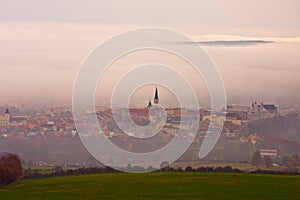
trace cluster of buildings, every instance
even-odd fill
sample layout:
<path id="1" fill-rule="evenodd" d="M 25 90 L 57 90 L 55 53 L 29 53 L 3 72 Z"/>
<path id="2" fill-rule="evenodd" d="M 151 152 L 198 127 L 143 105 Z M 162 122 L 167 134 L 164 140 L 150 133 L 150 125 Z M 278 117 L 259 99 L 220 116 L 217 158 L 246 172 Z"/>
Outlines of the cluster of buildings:
<path id="1" fill-rule="evenodd" d="M 219 116 L 212 116 L 210 109 L 204 109 L 196 110 L 184 108 L 164 108 L 167 117 L 164 126 L 164 131 L 174 137 L 179 126 L 187 131 L 192 128 L 193 124 L 190 123 L 189 120 L 183 121 L 183 114 L 185 119 L 193 119 L 196 114 L 200 121 L 198 128 L 199 136 L 204 137 L 209 126 L 217 128 L 222 127 L 218 125 L 224 123 L 224 112 L 226 116 L 224 126 L 224 135 L 229 138 L 233 138 L 240 135 L 241 126 L 251 121 L 274 117 L 278 114 L 277 107 L 272 104 L 266 104 L 254 102 L 250 105 L 228 105 L 226 109 L 222 110 L 223 114 Z M 73 137 L 76 133 L 76 129 L 74 124 L 71 110 L 64 108 L 53 108 L 50 110 L 42 112 L 37 112 L 33 115 L 29 116 L 20 116 L 12 115 L 7 108 L 4 113 L 0 114 L 0 134 L 5 137 L 17 136 L 24 137 L 39 135 L 46 135 L 63 136 L 68 135 Z M 155 120 L 162 114 L 159 110 L 163 108 L 159 105 L 159 98 L 158 89 L 156 86 L 153 101 L 149 101 L 148 105 L 143 108 L 131 108 L 129 111 L 132 119 L 139 125 L 146 125 L 151 121 Z M 125 134 L 118 126 L 113 119 L 112 110 L 104 107 L 98 109 L 96 114 L 99 118 L 99 122 L 104 134 L 110 137 L 117 136 Z M 249 141 L 260 141 L 257 139 L 240 137 L 240 142 Z M 123 112 L 121 109 L 113 111 L 116 112 Z M 126 119 L 124 119 L 124 123 L 126 123 Z"/>
<path id="2" fill-rule="evenodd" d="M 11 114 L 8 107 L 3 114 L 0 114 L 0 136 L 7 138 L 15 137 L 20 138 L 26 138 L 40 135 L 43 136 L 74 136 L 76 133 L 75 125 L 73 121 L 73 118 L 71 110 L 59 109 L 52 111 L 35 112 L 34 114 L 30 115 L 15 115 Z"/>
<path id="3" fill-rule="evenodd" d="M 278 113 L 277 108 L 278 107 L 273 104 L 267 104 L 254 102 L 250 105 L 228 105 L 226 111 L 226 121 L 230 121 L 236 124 L 246 123 L 250 121 L 255 121 L 266 118 L 270 118 L 274 117 L 279 114 Z"/>
<path id="4" fill-rule="evenodd" d="M 252 122 L 287 114 L 298 113 L 300 122 L 300 111 L 299 107 L 282 109 L 273 104 L 269 104 L 253 102 L 249 105 L 238 105 L 232 104 L 218 112 L 213 112 L 208 108 L 195 109 L 187 108 L 165 108 L 160 105 L 159 92 L 156 86 L 154 93 L 154 98 L 143 108 L 129 108 L 130 118 L 138 125 L 143 126 L 148 124 L 152 121 L 156 121 L 161 115 L 160 109 L 164 110 L 166 114 L 166 120 L 161 131 L 157 135 L 156 139 L 148 144 L 146 142 L 142 145 L 136 145 L 140 141 L 136 142 L 131 136 L 136 136 L 124 132 L 116 123 L 113 116 L 113 111 L 121 114 L 125 111 L 120 108 L 115 110 L 102 106 L 96 108 L 96 113 L 89 111 L 88 114 L 96 114 L 103 132 L 112 142 L 129 151 L 139 152 L 136 148 L 140 148 L 144 150 L 153 149 L 153 142 L 159 148 L 169 143 L 176 135 L 179 128 L 183 129 L 186 133 L 186 140 L 193 138 L 191 142 L 200 143 L 203 138 L 207 136 L 209 128 L 217 130 L 222 128 L 222 134 L 219 140 L 223 146 L 227 146 L 231 148 L 234 146 L 245 150 L 249 152 L 254 149 L 259 151 L 261 158 L 269 157 L 267 158 L 278 159 L 282 154 L 282 150 L 279 146 L 271 145 L 269 146 L 264 144 L 264 136 L 252 130 L 247 134 L 243 134 L 243 128 Z M 61 150 L 55 149 L 55 156 L 61 155 L 66 157 L 64 150 L 74 146 L 72 142 L 78 139 L 75 125 L 71 108 L 67 107 L 50 107 L 43 109 L 33 109 L 29 112 L 23 110 L 20 102 L 16 101 L 9 102 L 0 98 L 0 142 L 7 144 L 14 142 L 17 137 L 21 143 L 37 142 L 44 141 L 46 145 L 50 141 L 57 143 L 63 143 Z M 189 137 L 189 132 L 195 128 L 194 124 L 187 120 L 183 121 L 183 119 L 195 119 L 195 115 L 199 121 L 197 131 L 197 137 Z M 49 166 L 53 165 L 52 161 L 47 162 L 43 161 L 38 161 L 37 165 L 42 166 Z M 71 141 L 70 146 L 66 146 L 66 141 Z M 125 115 L 124 124 L 128 120 Z M 44 148 L 45 150 L 45 146 L 36 146 Z M 21 112 L 16 112 L 16 110 L 21 110 Z M 137 131 L 132 128 L 132 132 Z M 190 149 L 194 148 L 192 144 Z M 127 127 L 129 131 L 131 127 Z M 28 138 L 36 138 L 32 140 Z M 200 145 L 193 145 L 198 147 Z M 13 140 L 8 139 L 13 138 Z"/>
<path id="5" fill-rule="evenodd" d="M 164 108 L 167 114 L 167 118 L 163 128 L 172 135 L 177 134 L 170 130 L 174 129 L 182 128 L 191 129 L 189 122 L 182 120 L 184 114 L 185 119 L 194 118 L 196 114 L 200 119 L 198 130 L 200 137 L 204 137 L 209 127 L 218 128 L 224 123 L 224 135 L 229 138 L 235 138 L 241 135 L 240 132 L 242 126 L 250 122 L 260 120 L 266 118 L 271 118 L 277 116 L 278 114 L 277 106 L 273 104 L 266 104 L 254 102 L 250 105 L 229 105 L 220 113 L 214 114 L 208 109 L 199 109 L 201 110 L 184 108 Z M 156 113 L 149 110 L 159 109 L 159 101 L 158 90 L 156 86 L 153 102 L 149 101 L 148 105 L 144 108 L 135 108 L 129 109 L 132 118 L 136 123 L 141 125 L 149 123 L 149 121 L 155 119 L 155 116 L 159 116 L 159 112 Z M 111 118 L 112 118 L 111 110 L 103 110 L 97 114 L 103 119 L 102 126 L 104 133 L 110 137 L 122 134 L 122 132 Z M 255 135 L 249 136 L 246 138 L 242 136 L 239 141 L 242 142 L 249 141 L 254 144 L 260 141 L 259 136 Z M 122 109 L 118 110 L 113 111 L 122 113 Z M 126 123 L 126 115 L 124 118 L 124 123 Z"/>
<path id="6" fill-rule="evenodd" d="M 212 114 L 211 110 L 207 109 L 171 108 L 164 108 L 159 105 L 159 98 L 158 89 L 156 86 L 153 100 L 148 103 L 144 108 L 130 108 L 129 111 L 132 120 L 139 125 L 146 125 L 157 118 L 160 114 L 159 109 L 164 109 L 166 114 L 166 120 L 160 133 L 166 135 L 171 138 L 175 136 L 179 127 L 187 132 L 196 127 L 189 120 L 183 121 L 183 114 L 185 119 L 192 119 L 197 115 L 199 122 L 198 131 L 198 138 L 202 138 L 206 136 L 209 127 L 213 129 L 221 129 L 223 124 L 222 136 L 228 138 L 228 142 L 251 143 L 254 145 L 263 140 L 257 133 L 252 133 L 246 136 L 241 134 L 242 127 L 250 122 L 268 118 L 272 118 L 278 115 L 278 108 L 273 104 L 267 104 L 254 102 L 250 105 L 229 105 L 220 112 L 222 114 Z M 54 136 L 58 137 L 67 136 L 74 137 L 77 133 L 72 113 L 70 108 L 61 107 L 59 108 L 53 108 L 38 112 L 31 115 L 25 116 L 12 115 L 8 109 L 5 109 L 3 113 L 0 113 L 0 136 L 5 138 L 14 137 L 25 138 L 37 136 Z M 128 137 L 127 133 L 124 133 L 115 122 L 111 109 L 104 107 L 96 107 L 96 114 L 103 132 L 108 137 Z M 270 150 L 266 149 L 260 154 L 273 156 L 278 154 L 276 150 Z M 123 113 L 122 109 L 113 111 Z M 124 123 L 128 120 L 124 118 Z"/>

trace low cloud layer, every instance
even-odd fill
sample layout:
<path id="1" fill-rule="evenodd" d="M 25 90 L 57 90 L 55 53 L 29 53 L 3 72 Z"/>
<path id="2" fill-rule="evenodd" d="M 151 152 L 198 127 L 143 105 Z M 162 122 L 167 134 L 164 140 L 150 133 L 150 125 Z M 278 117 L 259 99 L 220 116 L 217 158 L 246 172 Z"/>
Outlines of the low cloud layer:
<path id="1" fill-rule="evenodd" d="M 255 40 L 244 40 L 232 41 L 220 40 L 216 40 L 214 41 L 201 41 L 197 42 L 198 44 L 206 46 L 247 46 L 263 44 L 274 43 L 274 41 Z M 191 44 L 193 43 L 189 43 L 187 44 Z"/>
<path id="2" fill-rule="evenodd" d="M 1 97 L 11 97 L 32 102 L 41 102 L 46 104 L 50 102 L 71 103 L 73 84 L 80 66 L 82 62 L 93 48 L 98 44 L 116 34 L 138 26 L 115 26 L 91 24 L 87 25 L 62 23 L 32 23 L 2 22 L 0 28 L 0 66 L 1 70 L 0 77 L 0 85 Z M 211 58 L 219 68 L 224 81 L 229 103 L 247 103 L 254 100 L 271 102 L 278 98 L 300 100 L 299 86 L 300 62 L 300 43 L 299 37 L 252 37 L 225 35 L 217 35 L 201 36 L 191 34 L 194 41 L 200 41 Z M 123 71 L 116 67 L 112 74 L 119 73 Z M 204 95 L 201 87 L 198 92 L 200 97 Z M 106 86 L 111 85 L 111 80 L 107 79 Z M 194 80 L 193 74 L 188 72 L 191 80 Z M 140 56 L 136 58 L 145 61 L 145 57 Z M 130 63 L 125 60 L 120 66 Z M 183 67 L 177 69 L 186 70 Z M 231 46 L 235 48 L 225 48 Z"/>

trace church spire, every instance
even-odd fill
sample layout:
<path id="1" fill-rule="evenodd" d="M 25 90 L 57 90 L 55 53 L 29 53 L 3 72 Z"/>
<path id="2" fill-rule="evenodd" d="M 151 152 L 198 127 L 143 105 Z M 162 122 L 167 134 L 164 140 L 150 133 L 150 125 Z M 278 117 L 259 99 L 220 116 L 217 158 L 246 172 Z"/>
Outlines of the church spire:
<path id="1" fill-rule="evenodd" d="M 156 87 L 154 100 L 154 104 L 159 104 L 158 92 L 157 85 Z"/>
<path id="2" fill-rule="evenodd" d="M 147 108 L 151 108 L 152 107 L 152 103 L 150 99 L 147 106 Z"/>

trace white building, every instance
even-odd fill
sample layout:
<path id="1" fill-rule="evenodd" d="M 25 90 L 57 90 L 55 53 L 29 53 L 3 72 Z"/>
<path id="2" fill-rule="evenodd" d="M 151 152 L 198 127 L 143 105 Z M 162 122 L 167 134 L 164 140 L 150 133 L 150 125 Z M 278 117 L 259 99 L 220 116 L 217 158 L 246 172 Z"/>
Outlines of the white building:
<path id="1" fill-rule="evenodd" d="M 263 157 L 269 156 L 271 158 L 276 158 L 277 156 L 277 149 L 260 149 L 259 153 L 260 151 L 260 156 Z"/>

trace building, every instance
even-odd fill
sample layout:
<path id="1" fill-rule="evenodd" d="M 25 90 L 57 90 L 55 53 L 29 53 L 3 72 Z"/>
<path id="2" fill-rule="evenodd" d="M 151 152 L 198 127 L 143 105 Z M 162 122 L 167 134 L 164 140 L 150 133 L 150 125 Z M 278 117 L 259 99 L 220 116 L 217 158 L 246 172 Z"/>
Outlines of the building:
<path id="1" fill-rule="evenodd" d="M 147 106 L 147 108 L 151 108 L 152 107 L 152 103 L 150 99 Z"/>
<path id="2" fill-rule="evenodd" d="M 262 116 L 264 118 L 268 118 L 275 117 L 277 114 L 277 107 L 273 104 L 262 104 L 263 111 Z"/>
<path id="3" fill-rule="evenodd" d="M 261 157 L 265 157 L 267 156 L 271 158 L 276 158 L 277 156 L 277 149 L 261 149 L 259 150 L 260 154 Z"/>
<path id="4" fill-rule="evenodd" d="M 154 97 L 154 105 L 160 104 L 159 103 L 158 90 L 156 86 Z M 147 108 L 149 108 L 153 106 L 153 105 L 150 99 L 147 106 Z"/>
<path id="5" fill-rule="evenodd" d="M 226 121 L 230 121 L 236 124 L 241 124 L 242 122 L 253 121 L 254 121 L 265 118 L 271 118 L 277 116 L 278 112 L 277 111 L 277 107 L 273 104 L 267 104 L 254 102 L 251 106 L 243 105 L 237 105 L 233 104 L 227 106 L 226 115 Z"/>
<path id="6" fill-rule="evenodd" d="M 10 114 L 8 109 L 7 108 L 3 115 L 0 115 L 0 126 L 3 125 L 9 125 L 10 119 Z"/>
<path id="7" fill-rule="evenodd" d="M 247 120 L 248 118 L 248 113 L 249 113 L 251 108 L 249 107 L 251 106 L 243 105 L 238 105 L 232 104 L 227 106 L 227 110 L 226 117 L 230 118 L 232 120 Z"/>
<path id="8" fill-rule="evenodd" d="M 158 91 L 157 87 L 156 87 L 154 100 L 154 104 L 159 104 Z"/>
<path id="9" fill-rule="evenodd" d="M 28 118 L 28 116 L 11 116 L 10 111 L 9 113 L 9 109 L 6 109 L 3 115 L 0 115 L 0 126 L 3 126 L 8 125 L 13 126 L 26 125 Z"/>
<path id="10" fill-rule="evenodd" d="M 249 118 L 249 120 L 253 121 L 258 120 L 262 118 L 271 118 L 276 116 L 277 114 L 277 106 L 276 106 L 273 104 L 263 104 L 265 103 L 258 104 L 257 102 L 253 102 L 248 116 Z"/>
<path id="11" fill-rule="evenodd" d="M 155 91 L 154 97 L 154 101 L 153 105 L 151 101 L 149 101 L 147 108 L 151 108 L 149 113 L 149 117 L 150 121 L 157 123 L 165 121 L 163 120 L 166 116 L 165 110 L 159 103 L 158 89 L 156 86 Z"/>

